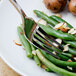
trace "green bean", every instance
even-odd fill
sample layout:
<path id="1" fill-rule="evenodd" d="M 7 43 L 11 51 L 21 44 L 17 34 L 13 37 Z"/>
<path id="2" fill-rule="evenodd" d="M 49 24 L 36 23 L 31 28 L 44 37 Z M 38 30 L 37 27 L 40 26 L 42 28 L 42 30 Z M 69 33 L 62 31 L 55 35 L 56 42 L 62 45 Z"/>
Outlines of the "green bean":
<path id="1" fill-rule="evenodd" d="M 67 23 L 67 25 L 69 28 L 73 28 L 74 27 L 67 22 L 61 18 L 54 15 L 53 15 L 49 17 L 51 19 L 52 18 L 59 22 L 63 22 Z"/>
<path id="2" fill-rule="evenodd" d="M 66 56 L 72 59 L 73 55 L 69 53 L 64 53 L 63 51 L 62 55 Z"/>
<path id="3" fill-rule="evenodd" d="M 76 41 L 65 41 L 63 40 L 64 43 L 69 44 L 71 44 L 68 46 L 71 46 L 75 48 L 76 48 Z"/>
<path id="4" fill-rule="evenodd" d="M 35 63 L 38 65 L 36 66 L 41 66 L 41 63 L 37 55 L 34 55 L 33 57 L 35 61 Z M 36 48 L 32 45 L 31 44 L 32 50 L 32 51 L 36 51 Z"/>
<path id="5" fill-rule="evenodd" d="M 39 17 L 43 19 L 53 26 L 54 26 L 60 22 L 64 22 L 68 24 L 66 25 L 70 28 L 73 28 L 73 26 L 69 24 L 69 23 L 62 19 L 54 15 L 50 16 L 50 17 L 43 13 L 43 12 L 36 10 L 34 10 L 34 13 Z"/>
<path id="6" fill-rule="evenodd" d="M 50 72 L 54 72 L 52 71 L 47 67 L 46 66 L 45 71 Z"/>
<path id="7" fill-rule="evenodd" d="M 50 69 L 55 72 L 63 76 L 76 76 L 76 73 L 73 73 L 63 69 L 58 67 L 45 58 L 40 51 L 41 50 L 36 50 L 37 54 L 39 58 L 42 62 L 43 63 Z"/>
<path id="8" fill-rule="evenodd" d="M 76 55 L 76 49 L 69 48 L 69 53 L 74 54 L 72 55 Z"/>
<path id="9" fill-rule="evenodd" d="M 41 63 L 37 55 L 35 55 L 34 58 L 35 61 L 38 66 L 41 66 Z M 46 66 L 45 71 L 49 72 L 53 72 L 47 67 Z M 36 52 L 36 48 L 32 45 L 31 45 L 33 52 L 35 50 Z"/>
<path id="10" fill-rule="evenodd" d="M 34 56 L 35 64 L 36 62 L 37 66 L 41 66 L 41 64 L 39 58 L 36 56 Z"/>
<path id="11" fill-rule="evenodd" d="M 43 68 L 45 71 L 50 72 L 54 72 L 47 67 L 47 66 L 42 63 L 41 68 Z"/>
<path id="12" fill-rule="evenodd" d="M 30 36 L 31 30 L 32 28 L 35 24 L 35 22 L 31 19 L 24 18 L 24 23 L 25 27 L 24 25 L 24 31 L 25 33 L 27 38 L 31 37 Z M 28 27 L 29 25 L 29 29 Z"/>
<path id="13" fill-rule="evenodd" d="M 17 28 L 18 34 L 19 37 L 22 44 L 26 50 L 26 53 L 27 57 L 32 58 L 33 57 L 32 52 L 31 45 L 30 44 L 25 37 L 23 32 L 22 28 L 18 26 Z"/>
<path id="14" fill-rule="evenodd" d="M 76 37 L 72 35 L 67 33 L 63 33 L 57 30 L 55 30 L 47 26 L 45 26 L 41 24 L 38 23 L 39 27 L 40 27 L 49 35 L 59 38 L 66 40 L 76 40 Z"/>
<path id="15" fill-rule="evenodd" d="M 58 55 L 61 59 L 62 60 L 66 61 L 70 58 L 72 58 L 72 54 L 67 53 L 63 53 L 63 51 L 61 54 L 57 54 L 57 57 Z"/>
<path id="16" fill-rule="evenodd" d="M 57 59 L 50 55 L 41 50 L 42 54 L 50 61 L 56 65 L 61 67 L 65 67 L 69 66 L 72 67 L 76 67 L 76 62 L 70 62 L 64 61 Z"/>
<path id="17" fill-rule="evenodd" d="M 37 65 L 40 66 L 41 66 L 41 63 L 37 55 L 34 55 L 34 59 Z M 49 72 L 53 72 L 47 67 L 46 66 L 45 71 Z M 32 50 L 32 51 L 36 51 L 36 48 L 32 45 L 31 44 Z"/>
<path id="18" fill-rule="evenodd" d="M 54 26 L 57 24 L 59 23 L 52 18 L 49 18 L 47 15 L 40 11 L 36 10 L 34 10 L 34 13 L 39 17 L 45 20 L 50 24 Z"/>

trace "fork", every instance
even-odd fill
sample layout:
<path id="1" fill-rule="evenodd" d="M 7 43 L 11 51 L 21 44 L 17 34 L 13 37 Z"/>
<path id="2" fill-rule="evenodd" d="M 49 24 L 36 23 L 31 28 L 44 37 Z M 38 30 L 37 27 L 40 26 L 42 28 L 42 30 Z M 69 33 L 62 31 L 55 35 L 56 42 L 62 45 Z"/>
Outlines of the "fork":
<path id="1" fill-rule="evenodd" d="M 59 43 L 52 37 L 49 35 L 44 31 L 43 32 L 43 28 L 42 30 L 38 25 L 33 19 L 26 16 L 26 15 L 20 6 L 17 2 L 16 0 L 9 0 L 15 7 L 20 14 L 22 19 L 23 29 L 25 37 L 29 42 L 31 44 L 35 46 L 35 47 L 40 49 L 44 51 L 49 54 L 58 59 L 60 59 L 60 57 L 59 57 L 52 52 L 48 51 L 48 49 L 54 51 L 58 54 L 62 54 L 61 53 L 63 49 L 63 46 Z M 28 32 L 30 34 L 28 38 L 27 34 L 27 32 L 26 30 L 28 29 L 25 27 L 28 27 L 24 24 L 26 24 L 25 21 L 25 20 L 29 20 L 33 21 L 34 24 L 29 25 L 29 27 L 31 27 L 29 31 Z M 59 47 L 56 47 L 53 43 L 57 44 Z M 58 51 L 54 50 L 57 49 L 58 50 L 60 51 Z M 26 32 L 25 32 L 25 31 L 26 31 Z M 54 48 L 55 48 L 55 49 L 54 49 Z"/>

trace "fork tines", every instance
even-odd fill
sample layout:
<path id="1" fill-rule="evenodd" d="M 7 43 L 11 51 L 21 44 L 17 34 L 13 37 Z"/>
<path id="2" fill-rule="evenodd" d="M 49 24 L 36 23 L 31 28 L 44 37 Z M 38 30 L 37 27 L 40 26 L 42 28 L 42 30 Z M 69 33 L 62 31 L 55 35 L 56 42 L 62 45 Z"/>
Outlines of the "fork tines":
<path id="1" fill-rule="evenodd" d="M 55 41 L 55 39 L 52 38 L 51 36 L 44 32 L 40 27 L 38 29 L 35 29 L 34 33 L 33 33 L 33 42 L 36 46 L 46 52 L 46 53 L 51 54 L 53 56 L 57 58 L 60 59 L 59 57 L 52 53 L 54 50 L 57 54 L 60 54 L 62 52 L 62 49 L 60 49 L 60 48 L 63 48 L 63 46 L 59 43 L 57 41 Z M 56 47 L 53 43 L 56 43 L 58 46 L 60 46 L 60 48 Z M 52 50 L 52 52 L 48 51 L 48 49 Z M 55 49 L 56 49 L 60 51 L 57 51 Z M 55 47 L 53 48 L 53 47 Z M 56 48 L 54 49 L 54 48 Z"/>
<path id="2" fill-rule="evenodd" d="M 60 59 L 60 57 L 59 57 L 51 52 L 50 52 L 45 48 L 40 45 L 34 40 L 33 39 L 33 43 L 39 48 L 49 54 L 58 59 Z"/>
<path id="3" fill-rule="evenodd" d="M 43 34 L 50 40 L 56 43 L 57 45 L 58 43 L 58 45 L 63 51 L 63 46 L 59 43 L 53 38 L 40 28 L 38 30 L 42 32 L 42 34 Z"/>

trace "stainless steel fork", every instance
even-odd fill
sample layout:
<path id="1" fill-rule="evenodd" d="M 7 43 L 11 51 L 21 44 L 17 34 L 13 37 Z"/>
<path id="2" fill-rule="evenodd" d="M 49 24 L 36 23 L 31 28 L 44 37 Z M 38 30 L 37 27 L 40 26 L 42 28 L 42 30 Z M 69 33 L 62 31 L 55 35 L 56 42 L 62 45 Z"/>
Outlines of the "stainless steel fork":
<path id="1" fill-rule="evenodd" d="M 59 59 L 60 59 L 58 56 L 47 50 L 49 49 L 56 52 L 56 53 L 61 54 L 63 47 L 60 43 L 58 43 L 55 39 L 50 36 L 38 26 L 37 25 L 37 24 L 33 19 L 26 16 L 26 15 L 19 5 L 16 0 L 9 0 L 15 7 L 20 14 L 22 19 L 23 29 L 25 36 L 25 37 L 30 43 L 31 44 L 35 46 L 35 47 L 40 49 L 53 56 Z M 29 25 L 28 24 L 28 28 L 31 27 L 29 31 L 28 29 L 29 36 L 27 36 L 27 30 L 26 32 L 27 28 L 25 27 L 27 27 L 25 20 L 29 20 L 33 21 L 33 24 Z M 53 43 L 57 43 L 55 44 L 59 45 L 60 48 L 56 47 Z M 54 48 L 58 49 L 60 52 L 56 51 Z M 53 47 L 53 48 L 52 49 L 52 47 Z"/>

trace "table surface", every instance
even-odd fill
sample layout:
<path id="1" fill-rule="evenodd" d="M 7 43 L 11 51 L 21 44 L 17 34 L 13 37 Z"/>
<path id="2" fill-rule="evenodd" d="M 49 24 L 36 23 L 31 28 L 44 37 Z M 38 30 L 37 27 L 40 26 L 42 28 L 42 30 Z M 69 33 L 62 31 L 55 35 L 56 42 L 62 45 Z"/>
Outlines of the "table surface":
<path id="1" fill-rule="evenodd" d="M 11 69 L 0 57 L 0 76 L 22 76 L 20 75 Z"/>

